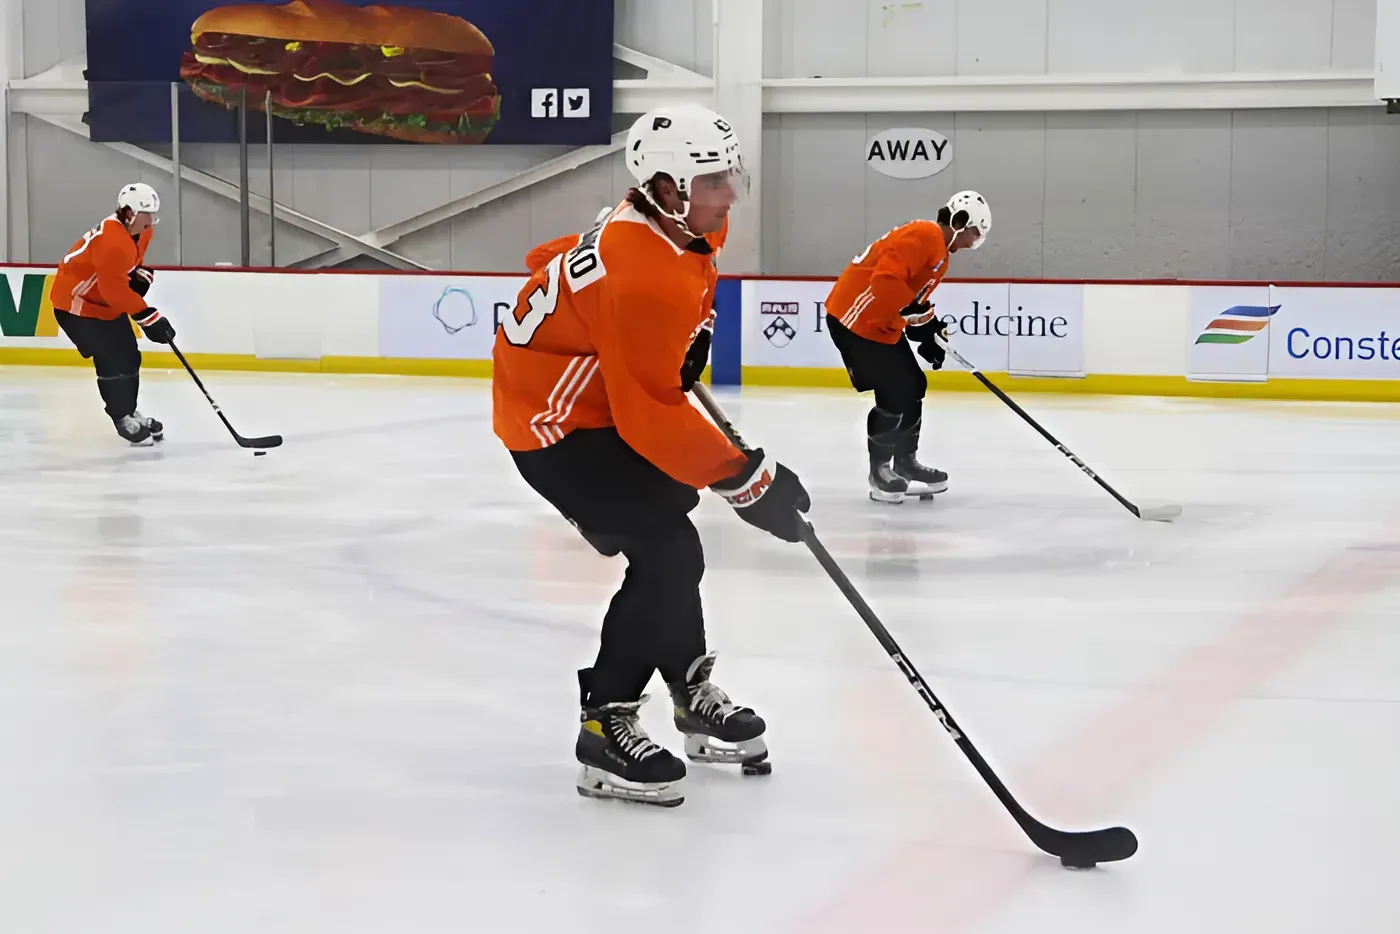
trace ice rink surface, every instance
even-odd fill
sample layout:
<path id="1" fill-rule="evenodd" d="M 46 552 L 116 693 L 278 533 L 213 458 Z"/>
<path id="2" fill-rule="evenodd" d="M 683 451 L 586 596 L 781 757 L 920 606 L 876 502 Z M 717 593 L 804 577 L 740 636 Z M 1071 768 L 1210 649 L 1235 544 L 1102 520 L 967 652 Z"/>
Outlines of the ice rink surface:
<path id="1" fill-rule="evenodd" d="M 879 507 L 864 497 L 863 398 L 843 392 L 750 390 L 719 395 L 746 436 L 794 467 L 813 493 L 816 530 L 981 749 L 1034 814 L 1067 829 L 1128 824 L 1143 842 L 1136 858 L 1089 873 L 1070 873 L 1029 846 L 806 551 L 763 536 L 708 495 L 696 515 L 707 549 L 706 603 L 718 684 L 768 718 L 774 774 L 761 780 L 693 764 L 684 806 L 670 811 L 582 799 L 575 793 L 576 669 L 591 660 L 602 610 L 624 567 L 596 555 L 522 483 L 491 432 L 486 382 L 208 373 L 205 382 L 243 434 L 284 433 L 287 446 L 257 460 L 235 447 L 184 374 L 147 374 L 141 409 L 168 424 L 164 447 L 130 450 L 114 436 L 84 370 L 0 369 L 0 931 L 16 934 L 478 934 L 594 932 L 1115 934 L 1385 932 L 1400 930 L 1400 482 L 1400 407 L 1020 395 L 1020 402 L 1131 499 L 1184 505 L 1176 525 L 1139 523 L 988 394 L 933 394 L 928 404 L 923 455 L 951 474 L 950 491 L 932 504 Z M 680 751 L 657 682 L 644 720 L 656 739 Z"/>

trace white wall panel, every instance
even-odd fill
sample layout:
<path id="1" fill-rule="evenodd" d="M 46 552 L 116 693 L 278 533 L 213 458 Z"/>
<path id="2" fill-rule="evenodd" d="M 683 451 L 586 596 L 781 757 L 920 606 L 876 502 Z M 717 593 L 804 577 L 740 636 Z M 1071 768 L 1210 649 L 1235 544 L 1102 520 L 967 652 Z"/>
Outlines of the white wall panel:
<path id="1" fill-rule="evenodd" d="M 1228 72 L 1232 70 L 1233 3 L 1228 0 L 1145 0 L 1130 3 L 1118 0 L 1048 0 L 1048 71 L 1063 74 L 1169 72 Z M 1316 2 L 1330 4 L 1330 0 L 1310 0 Z"/>
<path id="2" fill-rule="evenodd" d="M 959 3 L 956 13 L 956 74 L 967 75 L 1043 74 L 1047 67 L 1047 21 L 1049 0 L 1002 0 L 996 3 Z"/>
<path id="3" fill-rule="evenodd" d="M 780 8 L 776 31 L 781 37 L 779 44 L 780 66 L 776 74 L 783 77 L 858 77 L 867 75 L 867 55 L 868 3 L 854 0 L 770 0 Z"/>
<path id="4" fill-rule="evenodd" d="M 922 76 L 1048 73 L 1064 74 L 1180 72 L 1287 71 L 1367 68 L 1373 55 L 1374 0 L 975 0 L 765 0 L 765 75 L 772 77 Z"/>
<path id="5" fill-rule="evenodd" d="M 1063 114 L 1054 112 L 1046 117 L 1043 263 L 1045 278 L 1109 278 L 1130 265 L 1135 219 L 1136 141 L 1136 113 Z"/>
<path id="6" fill-rule="evenodd" d="M 1333 0 L 1334 10 L 1332 29 L 1331 68 L 1339 70 L 1368 70 L 1374 67 L 1375 54 L 1376 0 Z"/>
<path id="7" fill-rule="evenodd" d="M 979 250 L 958 253 L 951 267 L 955 276 L 1037 278 L 1043 276 L 1043 256 L 1046 148 L 1045 115 L 1040 113 L 999 113 L 991 114 L 958 114 L 953 138 L 953 165 L 941 175 L 948 176 L 949 194 L 956 190 L 971 189 L 981 192 L 994 207 L 993 237 Z"/>
<path id="8" fill-rule="evenodd" d="M 1325 277 L 1325 233 L 1328 223 L 1328 131 L 1326 110 L 1238 112 L 1234 118 L 1231 193 L 1231 277 L 1262 280 L 1316 280 Z"/>
<path id="9" fill-rule="evenodd" d="M 710 0 L 615 0 L 615 36 L 618 43 L 708 76 L 713 73 L 713 36 Z"/>
<path id="10" fill-rule="evenodd" d="M 1232 113 L 1219 111 L 1141 112 L 1137 121 L 1134 274 L 1154 278 L 1224 279 L 1230 275 L 1230 205 Z"/>
<path id="11" fill-rule="evenodd" d="M 1327 70 L 1331 65 L 1333 32 L 1333 0 L 1234 0 L 1236 18 L 1235 31 L 1235 70 L 1247 72 L 1310 71 Z"/>
<path id="12" fill-rule="evenodd" d="M 1400 266 L 1400 184 L 1396 184 L 1395 167 L 1400 165 L 1400 120 L 1382 117 L 1379 121 L 1365 112 L 1334 111 L 1329 115 L 1327 167 L 1328 173 L 1327 208 L 1326 269 L 1329 276 L 1357 280 L 1395 279 Z"/>
<path id="13" fill-rule="evenodd" d="M 884 77 L 909 77 L 953 74 L 957 70 L 958 0 L 892 0 L 868 4 L 865 28 L 867 75 Z"/>
<path id="14" fill-rule="evenodd" d="M 85 54 L 86 47 L 85 24 L 85 0 L 23 0 L 25 74 L 30 76 L 43 72 L 65 59 Z"/>

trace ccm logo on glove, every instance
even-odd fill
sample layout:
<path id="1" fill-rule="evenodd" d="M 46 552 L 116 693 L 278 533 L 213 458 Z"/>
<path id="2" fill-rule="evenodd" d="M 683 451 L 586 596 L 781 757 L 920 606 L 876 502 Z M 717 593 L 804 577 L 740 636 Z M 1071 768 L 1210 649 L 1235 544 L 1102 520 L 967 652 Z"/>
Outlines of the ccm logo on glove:
<path id="1" fill-rule="evenodd" d="M 765 462 L 758 476 L 751 481 L 747 487 L 735 493 L 724 496 L 733 507 L 738 508 L 750 505 L 762 497 L 773 483 L 773 475 Z"/>

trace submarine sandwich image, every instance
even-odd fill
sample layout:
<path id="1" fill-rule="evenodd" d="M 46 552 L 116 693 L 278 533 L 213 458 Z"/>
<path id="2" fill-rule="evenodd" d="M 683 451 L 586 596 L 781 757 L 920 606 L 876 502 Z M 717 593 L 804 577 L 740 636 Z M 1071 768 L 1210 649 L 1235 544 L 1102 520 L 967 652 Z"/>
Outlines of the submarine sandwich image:
<path id="1" fill-rule="evenodd" d="M 180 75 L 200 98 L 231 108 L 238 107 L 241 91 L 246 87 L 249 107 L 263 110 L 270 90 L 272 115 L 303 125 L 320 125 L 422 143 L 480 143 L 499 119 L 500 97 L 491 75 L 494 48 L 482 32 L 461 17 L 404 7 L 356 7 L 334 0 L 295 0 L 283 5 L 242 4 L 213 8 L 198 18 L 192 28 L 193 49 L 184 56 Z"/>

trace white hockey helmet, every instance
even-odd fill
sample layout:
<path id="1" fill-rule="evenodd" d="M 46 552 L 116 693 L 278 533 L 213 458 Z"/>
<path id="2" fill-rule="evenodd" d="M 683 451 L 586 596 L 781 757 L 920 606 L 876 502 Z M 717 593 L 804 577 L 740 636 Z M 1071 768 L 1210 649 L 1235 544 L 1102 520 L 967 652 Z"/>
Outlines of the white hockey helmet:
<path id="1" fill-rule="evenodd" d="M 131 183 L 122 188 L 118 195 L 117 204 L 119 209 L 130 209 L 133 214 L 146 213 L 154 216 L 160 211 L 160 197 L 153 187 L 144 183 Z"/>
<path id="2" fill-rule="evenodd" d="M 682 198 L 689 201 L 694 191 L 694 181 L 697 177 L 722 173 L 728 176 L 735 199 L 747 193 L 749 181 L 743 166 L 740 143 L 732 126 L 718 113 L 697 104 L 680 104 L 653 110 L 637 120 L 629 131 L 625 152 L 628 168 L 647 199 L 665 215 L 683 224 L 686 215 L 667 212 L 658 204 L 648 183 L 658 174 L 663 173 L 674 181 Z"/>
<path id="3" fill-rule="evenodd" d="M 992 222 L 989 206 L 984 197 L 976 191 L 968 190 L 956 193 L 947 203 L 946 207 L 950 215 L 949 225 L 957 232 L 969 227 L 975 228 L 981 235 L 971 244 L 970 249 L 978 249 L 985 243 L 990 231 Z"/>

